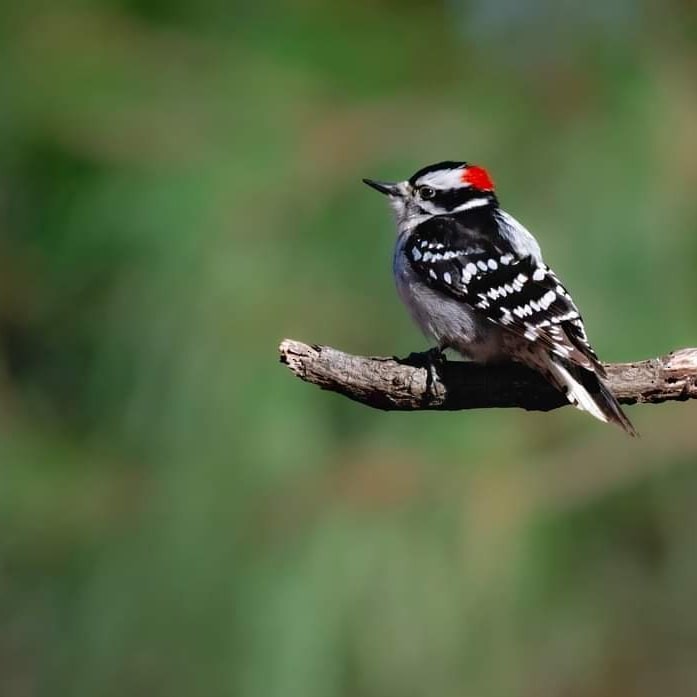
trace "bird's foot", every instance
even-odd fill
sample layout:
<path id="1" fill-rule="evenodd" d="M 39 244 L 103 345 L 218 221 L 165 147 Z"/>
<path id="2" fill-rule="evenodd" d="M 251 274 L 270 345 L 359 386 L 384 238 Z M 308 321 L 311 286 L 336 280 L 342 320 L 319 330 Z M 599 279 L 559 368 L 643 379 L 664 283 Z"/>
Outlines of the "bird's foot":
<path id="1" fill-rule="evenodd" d="M 434 395 L 434 385 L 439 381 L 438 368 L 444 365 L 447 361 L 447 357 L 441 348 L 437 346 L 423 352 L 413 352 L 403 359 L 397 359 L 401 362 L 419 368 L 425 368 L 427 372 L 425 395 Z"/>

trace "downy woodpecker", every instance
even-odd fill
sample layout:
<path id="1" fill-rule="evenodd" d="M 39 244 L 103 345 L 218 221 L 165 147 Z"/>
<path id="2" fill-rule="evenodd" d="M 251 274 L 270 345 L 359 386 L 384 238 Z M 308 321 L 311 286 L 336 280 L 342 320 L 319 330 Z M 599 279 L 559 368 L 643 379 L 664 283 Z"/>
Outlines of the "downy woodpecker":
<path id="1" fill-rule="evenodd" d="M 492 179 L 484 168 L 462 162 L 445 161 L 421 169 L 406 181 L 389 183 L 365 179 L 365 183 L 387 196 L 396 217 L 398 234 L 394 252 L 393 268 L 399 295 L 424 333 L 435 341 L 439 350 L 451 348 L 470 360 L 482 363 L 517 361 L 535 369 L 564 394 L 571 403 L 604 422 L 613 422 L 633 436 L 637 433 L 606 384 L 606 372 L 588 341 L 580 313 L 563 284 L 544 262 L 538 242 L 524 226 L 500 208 Z"/>

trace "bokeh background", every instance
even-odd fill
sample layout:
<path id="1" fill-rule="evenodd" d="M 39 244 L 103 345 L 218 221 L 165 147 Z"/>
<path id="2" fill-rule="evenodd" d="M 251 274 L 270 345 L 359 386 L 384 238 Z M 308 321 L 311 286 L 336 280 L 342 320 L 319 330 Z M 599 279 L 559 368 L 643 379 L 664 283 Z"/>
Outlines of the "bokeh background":
<path id="1" fill-rule="evenodd" d="M 596 348 L 605 360 L 639 359 L 697 343 L 697 7 L 690 1 L 632 2 L 345 0 L 232 0 L 27 0 L 3 3 L 0 27 L 0 696 L 5 697 L 341 697 L 693 697 L 697 692 L 697 403 L 629 408 L 643 437 L 636 442 L 570 408 L 543 415 L 514 410 L 431 414 L 381 414 L 301 383 L 277 363 L 277 344 L 285 336 L 371 354 L 402 355 L 428 347 L 397 301 L 390 273 L 393 225 L 384 200 L 360 184 L 361 177 L 402 178 L 431 161 L 463 158 L 489 166 L 506 207 L 538 234 L 548 259 L 577 297 Z"/>

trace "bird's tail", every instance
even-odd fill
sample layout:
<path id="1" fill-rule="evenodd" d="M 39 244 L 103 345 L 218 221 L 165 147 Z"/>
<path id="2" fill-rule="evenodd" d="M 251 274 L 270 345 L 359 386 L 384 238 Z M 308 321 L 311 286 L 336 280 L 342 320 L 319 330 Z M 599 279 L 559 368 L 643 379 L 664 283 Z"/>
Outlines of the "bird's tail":
<path id="1" fill-rule="evenodd" d="M 637 431 L 622 410 L 617 400 L 599 375 L 592 371 L 551 358 L 548 367 L 554 382 L 564 393 L 569 401 L 580 410 L 586 411 L 601 421 L 615 423 L 631 436 L 639 436 Z"/>

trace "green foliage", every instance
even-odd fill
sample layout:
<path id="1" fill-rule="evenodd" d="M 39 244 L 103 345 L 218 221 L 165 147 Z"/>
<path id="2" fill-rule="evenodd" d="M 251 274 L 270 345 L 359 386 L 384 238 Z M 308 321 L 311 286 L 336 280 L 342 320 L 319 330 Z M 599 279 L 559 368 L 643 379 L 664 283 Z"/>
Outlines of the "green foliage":
<path id="1" fill-rule="evenodd" d="M 607 360 L 639 358 L 694 344 L 697 244 L 693 9 L 685 3 L 665 3 L 656 17 L 643 17 L 621 2 L 613 15 L 557 17 L 560 41 L 549 41 L 543 2 L 530 2 L 526 22 L 505 3 L 283 2 L 238 3 L 144 0 L 48 3 L 31 0 L 6 9 L 0 31 L 0 502 L 0 695 L 317 697 L 693 695 L 697 677 L 693 657 L 697 617 L 692 599 L 697 573 L 691 522 L 695 499 L 695 404 L 637 408 L 630 413 L 644 437 L 636 443 L 570 409 L 552 413 L 381 414 L 302 384 L 277 365 L 276 346 L 284 335 L 372 354 L 404 354 L 426 347 L 396 299 L 390 275 L 392 228 L 384 203 L 361 185 L 360 177 L 402 178 L 426 162 L 463 157 L 490 166 L 506 207 L 538 233 L 550 261 L 577 296 L 598 352 Z"/>

